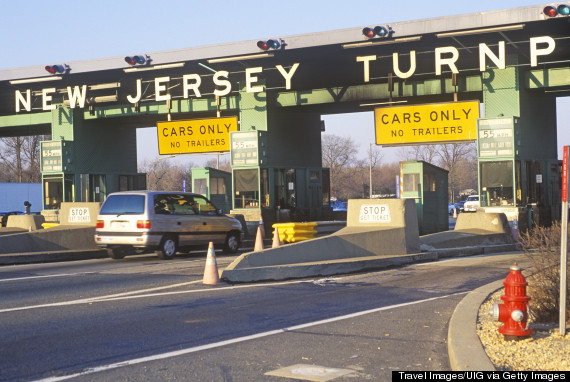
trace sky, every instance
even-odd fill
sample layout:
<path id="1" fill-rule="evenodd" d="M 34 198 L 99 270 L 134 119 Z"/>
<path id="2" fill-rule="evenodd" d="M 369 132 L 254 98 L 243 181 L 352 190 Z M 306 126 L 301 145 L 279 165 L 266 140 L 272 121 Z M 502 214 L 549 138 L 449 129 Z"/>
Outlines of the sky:
<path id="1" fill-rule="evenodd" d="M 454 0 L 425 1 L 409 0 L 403 3 L 388 1 L 357 2 L 334 0 L 289 0 L 285 2 L 274 2 L 251 0 L 221 0 L 214 2 L 190 0 L 170 0 L 165 2 L 153 0 L 110 0 L 54 2 L 39 0 L 14 1 L 1 0 L 3 17 L 0 26 L 2 53 L 0 69 L 119 56 L 142 52 L 147 53 L 248 40 L 254 40 L 333 30 L 382 24 L 542 4 L 536 1 L 518 0 L 484 0 L 465 2 Z M 372 112 L 329 116 L 323 116 L 327 133 L 352 138 L 359 147 L 361 159 L 367 158 L 370 143 L 374 141 L 374 121 Z M 138 162 L 159 158 L 155 126 L 137 130 Z M 570 122 L 564 116 L 570 108 L 570 97 L 558 98 L 558 152 L 560 158 L 562 145 L 570 144 Z M 184 155 L 169 160 L 201 166 L 216 156 Z M 399 148 L 380 148 L 385 162 L 401 161 Z"/>

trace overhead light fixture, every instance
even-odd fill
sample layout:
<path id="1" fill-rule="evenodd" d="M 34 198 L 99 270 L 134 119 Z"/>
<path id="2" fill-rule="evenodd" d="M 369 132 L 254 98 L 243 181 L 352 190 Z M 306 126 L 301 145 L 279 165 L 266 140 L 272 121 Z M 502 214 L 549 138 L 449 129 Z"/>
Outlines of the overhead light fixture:
<path id="1" fill-rule="evenodd" d="M 517 24 L 515 25 L 506 26 L 500 27 L 495 27 L 476 29 L 460 31 L 437 33 L 436 37 L 440 38 L 447 37 L 451 37 L 468 35 L 477 34 L 497 32 L 502 32 L 506 31 L 519 30 L 524 28 L 526 24 Z"/>
<path id="2" fill-rule="evenodd" d="M 262 58 L 271 57 L 274 55 L 271 53 L 261 53 L 257 54 L 245 55 L 239 56 L 235 56 L 222 58 L 208 59 L 207 62 L 210 63 L 215 63 L 228 62 L 235 61 L 248 60 Z"/>
<path id="3" fill-rule="evenodd" d="M 405 100 L 400 100 L 402 101 L 391 101 L 375 103 L 363 104 L 358 105 L 361 107 L 373 106 L 386 105 L 387 105 L 403 103 L 407 103 L 409 101 Z"/>
<path id="4" fill-rule="evenodd" d="M 113 89 L 118 88 L 122 85 L 121 84 L 117 82 L 115 83 L 109 83 L 103 84 L 89 85 L 89 90 L 94 90 Z"/>
<path id="5" fill-rule="evenodd" d="M 183 62 L 178 62 L 180 63 L 164 64 L 145 67 L 135 67 L 122 69 L 126 73 L 137 72 L 146 71 L 157 70 L 175 68 L 183 67 L 186 64 Z"/>
<path id="6" fill-rule="evenodd" d="M 12 85 L 19 84 L 33 83 L 38 82 L 51 81 L 60 80 L 63 78 L 60 76 L 51 76 L 47 77 L 40 77 L 24 79 L 15 80 L 11 80 L 8 82 Z"/>
<path id="7" fill-rule="evenodd" d="M 380 45 L 398 43 L 406 42 L 419 41 L 423 36 L 413 36 L 411 37 L 406 37 L 398 38 L 387 40 L 371 40 L 362 42 L 345 44 L 342 45 L 342 48 L 346 49 L 363 47 Z"/>

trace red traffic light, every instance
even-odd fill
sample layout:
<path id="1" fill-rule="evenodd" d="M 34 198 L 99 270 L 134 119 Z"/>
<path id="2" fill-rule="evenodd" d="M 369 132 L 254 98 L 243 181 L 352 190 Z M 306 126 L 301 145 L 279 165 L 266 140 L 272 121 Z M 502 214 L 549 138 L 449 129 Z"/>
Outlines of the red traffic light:
<path id="1" fill-rule="evenodd" d="M 48 73 L 53 74 L 60 74 L 65 73 L 66 69 L 64 65 L 47 65 L 49 66 L 45 66 L 45 69 Z"/>
<path id="2" fill-rule="evenodd" d="M 137 65 L 141 65 L 145 64 L 148 60 L 144 56 L 140 55 L 137 55 L 133 56 L 126 56 L 124 59 L 126 63 L 132 66 Z"/>
<path id="3" fill-rule="evenodd" d="M 268 50 L 269 48 L 266 42 L 264 41 L 258 41 L 257 44 L 258 48 L 260 48 L 262 50 Z"/>
<path id="4" fill-rule="evenodd" d="M 362 33 L 365 37 L 369 38 L 373 38 L 374 37 L 374 33 L 373 29 L 366 27 L 364 29 L 363 27 Z"/>
<path id="5" fill-rule="evenodd" d="M 551 17 L 555 17 L 557 14 L 557 10 L 555 7 L 551 6 L 546 6 L 543 10 L 543 12 L 546 16 Z"/>

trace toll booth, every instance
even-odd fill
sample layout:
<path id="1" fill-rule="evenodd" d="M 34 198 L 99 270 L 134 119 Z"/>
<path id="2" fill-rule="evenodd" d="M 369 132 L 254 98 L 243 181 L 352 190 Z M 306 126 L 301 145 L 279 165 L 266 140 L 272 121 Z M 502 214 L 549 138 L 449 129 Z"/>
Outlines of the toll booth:
<path id="1" fill-rule="evenodd" d="M 266 233 L 271 233 L 271 224 L 278 222 L 321 220 L 330 210 L 329 204 L 330 192 L 330 170 L 321 168 L 321 151 L 318 143 L 320 139 L 296 139 L 293 134 L 303 130 L 303 135 L 312 134 L 320 138 L 320 117 L 318 119 L 309 121 L 297 120 L 297 128 L 289 130 L 290 137 L 270 137 L 267 131 L 242 131 L 230 133 L 231 139 L 230 155 L 233 183 L 233 214 L 242 214 L 250 225 L 257 224 L 262 218 L 266 226 Z M 303 128 L 309 123 L 312 128 Z"/>
<path id="2" fill-rule="evenodd" d="M 478 134 L 477 148 L 479 172 L 479 191 L 481 208 L 487 212 L 504 212 L 510 222 L 517 218 L 520 230 L 525 230 L 533 225 L 550 225 L 553 220 L 560 220 L 561 164 L 556 158 L 556 137 L 545 128 L 535 140 L 536 144 L 525 138 L 531 136 L 536 128 L 526 125 L 517 117 L 479 119 L 477 124 Z M 549 139 L 550 145 L 541 145 L 540 140 Z"/>
<path id="3" fill-rule="evenodd" d="M 420 235 L 424 235 L 448 230 L 449 226 L 447 204 L 448 206 L 448 171 L 428 163 L 421 161 L 407 161 L 405 162 L 400 162 L 400 168 L 401 188 L 400 192 L 401 198 L 412 198 L 415 200 L 417 209 L 419 231 Z"/>
<path id="4" fill-rule="evenodd" d="M 201 168 L 192 168 L 192 192 L 202 194 L 215 204 L 215 206 L 223 211 L 223 213 L 229 213 L 232 208 L 232 194 L 231 181 L 232 173 L 208 167 L 203 167 Z"/>
<path id="5" fill-rule="evenodd" d="M 47 210 L 56 210 L 60 208 L 62 202 L 103 202 L 109 193 L 118 191 L 139 190 L 146 190 L 146 174 L 136 172 L 136 164 L 132 166 L 125 167 L 116 163 L 113 159 L 125 154 L 106 155 L 104 160 L 94 161 L 89 156 L 91 151 L 85 150 L 89 145 L 89 141 L 81 143 L 65 140 L 41 141 L 41 158 L 40 167 L 42 176 L 43 198 L 43 208 Z M 105 174 L 101 172 L 102 165 L 107 166 Z M 129 171 L 132 167 L 135 171 Z"/>

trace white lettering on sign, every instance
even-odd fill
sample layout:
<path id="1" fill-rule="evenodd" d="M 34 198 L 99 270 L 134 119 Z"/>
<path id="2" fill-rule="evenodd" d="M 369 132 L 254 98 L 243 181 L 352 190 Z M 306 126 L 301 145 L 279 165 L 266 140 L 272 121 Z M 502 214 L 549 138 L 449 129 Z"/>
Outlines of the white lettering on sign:
<path id="1" fill-rule="evenodd" d="M 158 77 L 148 83 L 154 84 L 154 95 L 157 102 L 172 100 L 170 89 L 181 85 L 184 99 L 189 99 L 192 95 L 198 98 L 202 97 L 200 90 L 202 83 L 202 76 L 196 73 L 186 73 L 180 78 Z M 66 91 L 62 89 L 46 88 L 40 91 L 29 89 L 15 89 L 14 102 L 16 113 L 23 111 L 31 112 L 33 101 L 37 94 L 42 100 L 38 102 L 44 111 L 55 110 L 57 106 L 53 99 L 54 94 Z M 487 63 L 490 61 L 500 69 L 506 68 L 506 62 L 505 41 L 497 41 L 496 48 L 485 43 L 479 43 L 479 72 L 487 71 Z M 433 58 L 436 76 L 443 75 L 443 67 L 447 67 L 453 73 L 460 72 L 456 64 L 461 63 L 459 50 L 452 46 L 434 47 Z M 412 50 L 406 53 L 393 52 L 392 57 L 392 71 L 398 78 L 405 79 L 412 77 L 417 69 L 416 51 Z M 529 44 L 530 68 L 539 66 L 539 58 L 552 54 L 556 49 L 556 40 L 549 36 L 529 37 Z M 84 108 L 90 98 L 87 92 L 89 87 L 84 84 L 81 85 L 67 86 L 67 92 L 70 108 Z M 245 69 L 245 90 L 249 93 L 258 93 L 263 91 L 264 87 L 257 75 L 263 73 L 263 67 L 253 67 Z M 228 95 L 233 90 L 228 71 L 217 71 L 212 77 L 212 82 L 215 87 L 214 94 L 220 97 Z M 356 62 L 362 63 L 361 67 L 364 83 L 369 83 L 371 79 L 371 66 L 384 63 L 379 56 L 373 55 L 355 57 Z M 285 90 L 290 90 L 293 77 L 301 63 L 292 63 L 288 70 L 281 65 L 274 66 L 281 75 L 285 85 Z M 138 78 L 134 84 L 136 94 L 126 94 L 126 100 L 132 104 L 138 103 L 142 98 L 142 79 Z M 403 67 L 408 67 L 408 71 L 403 72 L 400 66 L 400 56 L 409 56 L 409 66 L 406 62 Z"/>
<path id="2" fill-rule="evenodd" d="M 391 217 L 388 205 L 382 204 L 375 204 L 373 205 L 362 205 L 360 210 L 359 223 L 391 223 Z"/>
<path id="3" fill-rule="evenodd" d="M 69 213 L 68 222 L 71 223 L 88 223 L 91 221 L 90 216 L 89 209 L 85 207 L 71 207 Z"/>

